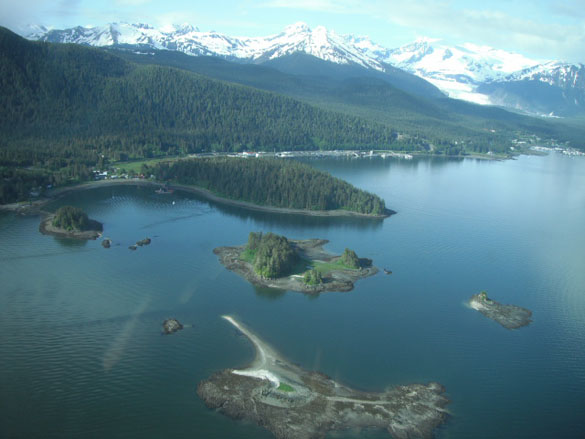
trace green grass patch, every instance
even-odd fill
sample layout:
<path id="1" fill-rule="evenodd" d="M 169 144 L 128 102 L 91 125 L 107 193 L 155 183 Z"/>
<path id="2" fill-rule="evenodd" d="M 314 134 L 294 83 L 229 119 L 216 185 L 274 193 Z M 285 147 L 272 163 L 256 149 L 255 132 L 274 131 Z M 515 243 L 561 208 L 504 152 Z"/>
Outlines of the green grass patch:
<path id="1" fill-rule="evenodd" d="M 293 392 L 295 391 L 293 387 L 285 383 L 281 382 L 277 390 L 285 392 Z"/>
<path id="2" fill-rule="evenodd" d="M 124 169 L 126 172 L 131 173 L 133 172 L 138 174 L 141 170 L 143 163 L 151 167 L 162 162 L 170 162 L 180 159 L 177 157 L 162 157 L 156 158 L 143 160 L 129 161 L 121 161 L 114 163 L 114 168 Z"/>
<path id="3" fill-rule="evenodd" d="M 350 270 L 354 271 L 357 270 L 342 263 L 340 259 L 328 262 L 322 262 L 312 261 L 312 268 L 320 272 L 322 276 L 333 271 L 342 269 L 345 270 Z"/>
<path id="4" fill-rule="evenodd" d="M 251 264 L 253 264 L 256 256 L 256 250 L 246 249 L 240 253 L 239 259 L 242 260 Z"/>

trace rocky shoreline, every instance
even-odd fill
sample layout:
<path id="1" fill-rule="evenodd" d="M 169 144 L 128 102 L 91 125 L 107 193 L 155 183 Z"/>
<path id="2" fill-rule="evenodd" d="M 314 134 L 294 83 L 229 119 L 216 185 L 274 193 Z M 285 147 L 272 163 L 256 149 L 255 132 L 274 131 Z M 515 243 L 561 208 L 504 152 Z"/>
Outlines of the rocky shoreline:
<path id="1" fill-rule="evenodd" d="M 56 216 L 53 214 L 48 214 L 44 213 L 39 226 L 39 230 L 42 234 L 55 236 L 63 238 L 69 238 L 85 240 L 94 240 L 101 236 L 103 231 L 103 225 L 99 222 L 94 220 L 90 220 L 90 229 L 81 231 L 77 230 L 71 230 L 71 231 L 61 228 L 53 226 L 53 220 Z"/>
<path id="2" fill-rule="evenodd" d="M 472 296 L 469 302 L 470 307 L 478 311 L 487 317 L 495 321 L 507 329 L 517 329 L 521 327 L 529 325 L 532 321 L 532 311 L 515 305 L 503 305 L 487 297 L 485 291 Z"/>
<path id="3" fill-rule="evenodd" d="M 281 278 L 273 279 L 261 278 L 255 271 L 252 264 L 239 258 L 246 245 L 229 247 L 218 247 L 212 251 L 219 256 L 220 262 L 229 270 L 233 271 L 257 286 L 296 291 L 308 294 L 315 294 L 323 292 L 345 292 L 353 290 L 355 281 L 378 273 L 378 268 L 373 266 L 371 260 L 364 258 L 359 259 L 363 267 L 355 270 L 340 268 L 328 273 L 322 284 L 314 285 L 307 285 L 303 280 L 303 275 L 295 274 Z M 315 239 L 308 240 L 289 240 L 301 258 L 314 261 L 331 262 L 340 257 L 323 250 L 323 245 L 327 244 L 329 240 Z"/>
<path id="4" fill-rule="evenodd" d="M 386 430 L 395 439 L 423 438 L 431 439 L 435 429 L 447 420 L 448 414 L 445 408 L 449 401 L 444 395 L 445 389 L 441 384 L 435 383 L 400 386 L 380 392 L 364 392 L 352 389 L 319 372 L 305 370 L 283 359 L 276 351 L 243 325 L 231 317 L 223 316 L 252 342 L 256 350 L 256 358 L 250 366 L 243 370 L 225 369 L 198 383 L 197 393 L 209 408 L 217 409 L 223 414 L 232 418 L 249 420 L 267 429 L 278 439 L 311 439 L 324 438 L 328 432 L 352 429 L 374 428 Z"/>

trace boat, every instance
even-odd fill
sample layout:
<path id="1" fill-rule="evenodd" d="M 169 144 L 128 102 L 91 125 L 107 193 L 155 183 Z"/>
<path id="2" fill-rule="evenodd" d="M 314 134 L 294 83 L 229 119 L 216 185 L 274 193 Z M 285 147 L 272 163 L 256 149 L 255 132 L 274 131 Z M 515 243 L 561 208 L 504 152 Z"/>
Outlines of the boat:
<path id="1" fill-rule="evenodd" d="M 175 191 L 174 190 L 169 188 L 165 185 L 156 190 L 155 193 L 160 194 L 171 194 Z"/>

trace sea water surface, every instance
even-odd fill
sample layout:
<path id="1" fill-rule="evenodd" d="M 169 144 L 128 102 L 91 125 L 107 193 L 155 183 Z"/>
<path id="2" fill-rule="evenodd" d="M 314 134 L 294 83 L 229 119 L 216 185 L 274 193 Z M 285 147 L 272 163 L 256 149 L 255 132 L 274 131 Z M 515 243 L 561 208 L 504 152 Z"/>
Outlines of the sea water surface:
<path id="1" fill-rule="evenodd" d="M 373 159 L 353 160 L 327 159 L 310 161 L 312 165 L 383 197 L 398 214 L 383 221 L 275 215 L 215 205 L 188 194 L 158 195 L 151 188 L 111 187 L 74 193 L 48 207 L 54 209 L 63 204 L 77 205 L 104 224 L 104 236 L 113 239 L 114 247 L 105 250 L 98 241 L 79 242 L 40 235 L 39 218 L 0 214 L 0 438 L 271 438 L 269 433 L 254 424 L 232 420 L 206 408 L 196 395 L 197 383 L 219 369 L 245 366 L 253 357 L 252 345 L 219 316 L 235 315 L 290 360 L 305 368 L 317 370 L 355 388 L 375 391 L 405 383 L 438 381 L 446 387 L 451 417 L 437 432 L 437 438 L 579 438 L 585 430 L 585 159 L 553 154 L 545 157 L 525 156 L 504 162 L 420 158 L 409 161 Z M 327 249 L 337 253 L 348 247 L 394 273 L 360 280 L 350 293 L 325 293 L 315 297 L 254 287 L 222 266 L 212 252 L 214 247 L 244 243 L 250 231 L 270 231 L 298 239 L 323 238 L 330 240 Z M 511 303 L 533 310 L 533 324 L 512 332 L 465 306 L 466 299 L 482 289 L 501 303 Z M 161 336 L 161 321 L 173 316 L 190 327 L 170 336 Z M 330 438 L 388 438 L 384 431 L 331 433 Z M 147 236 L 153 244 L 131 252 L 127 246 Z"/>

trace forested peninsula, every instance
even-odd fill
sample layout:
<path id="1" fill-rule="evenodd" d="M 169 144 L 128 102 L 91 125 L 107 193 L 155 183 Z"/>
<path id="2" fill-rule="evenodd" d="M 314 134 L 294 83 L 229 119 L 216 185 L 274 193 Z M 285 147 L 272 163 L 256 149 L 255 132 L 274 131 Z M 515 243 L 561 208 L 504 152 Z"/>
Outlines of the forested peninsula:
<path id="1" fill-rule="evenodd" d="M 356 188 L 350 184 L 325 172 L 317 170 L 305 164 L 292 160 L 283 160 L 266 158 L 258 159 L 246 159 L 226 157 L 216 157 L 174 161 L 172 164 L 160 163 L 151 170 L 157 180 L 199 187 L 203 188 L 220 197 L 247 202 L 259 206 L 298 210 L 310 212 L 346 212 L 377 217 L 388 216 L 394 212 L 386 209 L 384 200 L 375 195 Z"/>

